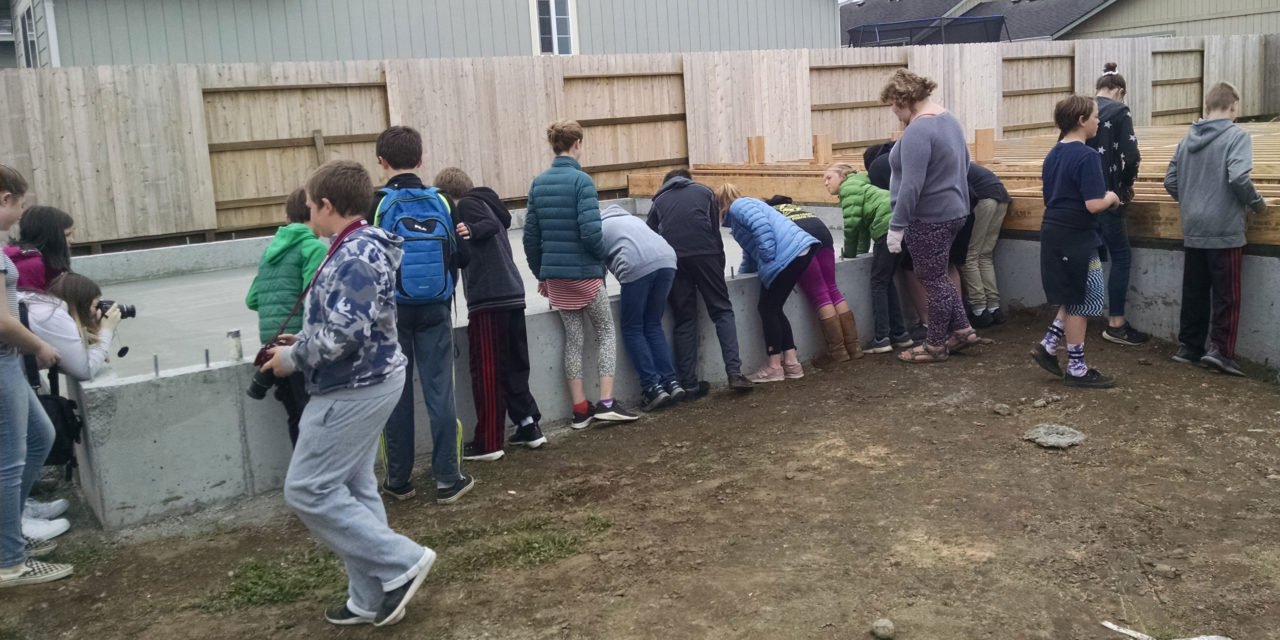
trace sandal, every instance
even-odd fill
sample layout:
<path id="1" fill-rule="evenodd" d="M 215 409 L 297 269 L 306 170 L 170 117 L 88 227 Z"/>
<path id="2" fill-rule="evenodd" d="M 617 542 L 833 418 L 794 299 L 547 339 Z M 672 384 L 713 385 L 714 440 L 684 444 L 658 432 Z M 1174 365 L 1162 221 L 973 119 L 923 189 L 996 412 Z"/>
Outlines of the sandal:
<path id="1" fill-rule="evenodd" d="M 964 331 L 953 332 L 947 342 L 947 348 L 950 353 L 958 353 L 970 347 L 980 343 L 981 340 L 974 329 L 971 327 Z"/>
<path id="2" fill-rule="evenodd" d="M 909 363 L 932 363 L 945 361 L 948 357 L 948 353 L 945 348 L 939 352 L 934 351 L 926 345 L 922 344 L 921 345 L 899 352 L 898 356 L 899 360 Z"/>

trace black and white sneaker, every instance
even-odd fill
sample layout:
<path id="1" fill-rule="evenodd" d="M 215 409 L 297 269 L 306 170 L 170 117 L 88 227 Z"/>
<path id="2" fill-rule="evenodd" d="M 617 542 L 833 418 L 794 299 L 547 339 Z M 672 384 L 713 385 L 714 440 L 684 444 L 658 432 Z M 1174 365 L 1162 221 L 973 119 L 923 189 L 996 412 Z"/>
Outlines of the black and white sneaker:
<path id="1" fill-rule="evenodd" d="M 401 501 L 407 500 L 412 498 L 417 494 L 411 482 L 399 487 L 391 487 L 385 480 L 380 486 L 380 490 L 383 494 Z"/>
<path id="2" fill-rule="evenodd" d="M 421 571 L 411 580 L 396 589 L 385 593 L 383 602 L 375 618 L 374 624 L 378 627 L 393 625 L 403 619 L 406 607 L 427 576 L 436 558 L 435 552 L 430 549 L 426 549 L 427 559 Z"/>
<path id="3" fill-rule="evenodd" d="M 57 548 L 58 544 L 50 540 L 43 540 L 29 537 L 24 535 L 23 538 L 26 545 L 26 550 L 28 558 L 38 558 L 46 556 L 53 552 Z"/>
<path id="4" fill-rule="evenodd" d="M 889 338 L 885 337 L 884 338 L 874 339 L 864 350 L 865 353 L 872 354 L 878 354 L 889 353 L 893 351 L 893 347 Z M 909 337 L 907 342 L 910 343 Z"/>
<path id="5" fill-rule="evenodd" d="M 487 462 L 500 460 L 504 455 L 504 451 L 501 449 L 495 451 L 489 452 L 484 451 L 478 444 L 472 442 L 464 444 L 463 453 L 463 459 L 469 461 L 476 461 Z"/>
<path id="6" fill-rule="evenodd" d="M 1030 354 L 1040 367 L 1055 376 L 1060 377 L 1064 375 L 1056 356 L 1049 353 L 1042 343 L 1037 342 Z"/>
<path id="7" fill-rule="evenodd" d="M 728 383 L 731 389 L 742 392 L 750 391 L 755 387 L 755 383 L 739 372 L 736 372 L 728 375 Z M 698 399 L 708 394 L 710 390 L 710 383 L 706 381 L 700 381 L 697 390 L 695 394 Z"/>
<path id="8" fill-rule="evenodd" d="M 684 401 L 689 392 L 684 389 L 677 381 L 672 381 L 664 385 L 674 404 L 676 403 Z"/>
<path id="9" fill-rule="evenodd" d="M 1215 346 L 1211 346 L 1205 354 L 1201 357 L 1200 362 L 1210 368 L 1229 375 L 1240 377 L 1246 377 L 1245 373 L 1234 359 L 1224 356 Z"/>
<path id="10" fill-rule="evenodd" d="M 436 504 L 451 504 L 457 501 L 474 487 L 476 482 L 473 476 L 462 475 L 451 487 L 436 489 Z"/>
<path id="11" fill-rule="evenodd" d="M 542 433 L 538 424 L 534 422 L 529 424 L 518 427 L 515 433 L 508 439 L 508 443 L 514 445 L 522 445 L 532 449 L 536 449 L 546 443 L 547 439 Z"/>
<path id="12" fill-rule="evenodd" d="M 639 416 L 626 410 L 617 400 L 615 400 L 607 407 L 602 404 L 598 404 L 594 405 L 593 419 L 610 422 L 628 422 L 637 420 Z"/>
<path id="13" fill-rule="evenodd" d="M 362 616 L 349 610 L 345 602 L 326 608 L 324 614 L 325 620 L 333 625 L 345 626 L 365 624 L 375 624 L 375 617 Z"/>
<path id="14" fill-rule="evenodd" d="M 641 409 L 646 412 L 654 412 L 668 407 L 672 402 L 672 398 L 661 385 L 655 385 L 644 391 L 645 404 Z"/>
<path id="15" fill-rule="evenodd" d="M 1150 334 L 1139 331 L 1134 328 L 1126 321 L 1121 327 L 1112 327 L 1108 326 L 1102 333 L 1102 337 L 1106 340 L 1110 342 L 1127 346 L 1138 346 L 1150 341 Z"/>
<path id="16" fill-rule="evenodd" d="M 1191 348 L 1183 344 L 1179 345 L 1172 357 L 1174 361 L 1187 364 L 1199 364 L 1203 355 L 1195 351 Z"/>
<path id="17" fill-rule="evenodd" d="M 73 566 L 68 564 L 57 564 L 28 559 L 25 564 L 15 568 L 11 571 L 0 572 L 0 588 L 4 588 L 49 582 L 68 577 L 73 574 Z"/>
<path id="18" fill-rule="evenodd" d="M 1084 376 L 1074 376 L 1067 372 L 1063 377 L 1064 383 L 1071 387 L 1086 388 L 1105 389 L 1114 387 L 1115 383 L 1114 379 L 1101 373 L 1095 369 L 1090 368 Z"/>
<path id="19" fill-rule="evenodd" d="M 585 414 L 574 410 L 572 421 L 570 425 L 572 429 L 579 430 L 587 428 L 590 424 L 594 416 L 596 410 L 596 406 L 589 402 Z"/>
<path id="20" fill-rule="evenodd" d="M 911 347 L 915 345 L 915 341 L 909 332 L 905 332 L 891 337 L 890 341 L 893 347 L 897 349 L 903 349 Z"/>

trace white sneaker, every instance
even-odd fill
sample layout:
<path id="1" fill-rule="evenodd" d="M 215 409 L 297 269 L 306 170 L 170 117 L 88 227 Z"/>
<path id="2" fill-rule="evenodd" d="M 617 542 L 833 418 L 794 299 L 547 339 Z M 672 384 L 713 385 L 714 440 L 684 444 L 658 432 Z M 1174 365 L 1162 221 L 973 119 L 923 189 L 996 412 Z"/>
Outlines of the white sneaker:
<path id="1" fill-rule="evenodd" d="M 65 499 L 58 499 L 47 503 L 28 498 L 25 504 L 24 515 L 29 518 L 49 520 L 60 516 L 68 510 L 69 502 Z"/>
<path id="2" fill-rule="evenodd" d="M 8 587 L 49 582 L 70 576 L 73 572 L 73 565 L 48 563 L 36 560 L 29 560 L 23 565 L 19 565 L 13 568 L 0 571 L 0 587 L 8 588 Z"/>
<path id="3" fill-rule="evenodd" d="M 22 519 L 22 534 L 28 537 L 40 540 L 48 540 L 56 537 L 68 531 L 70 527 L 69 521 L 63 518 L 51 520 L 32 518 L 24 516 Z"/>

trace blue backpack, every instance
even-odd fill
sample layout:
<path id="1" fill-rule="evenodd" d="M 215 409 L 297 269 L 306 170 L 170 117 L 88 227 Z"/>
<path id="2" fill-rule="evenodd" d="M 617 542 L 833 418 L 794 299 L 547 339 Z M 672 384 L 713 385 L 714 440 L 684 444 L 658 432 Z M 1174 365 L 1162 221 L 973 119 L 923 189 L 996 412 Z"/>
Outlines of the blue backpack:
<path id="1" fill-rule="evenodd" d="M 452 296 L 455 286 L 452 265 L 457 242 L 448 201 L 434 188 L 420 189 L 383 189 L 384 196 L 378 205 L 374 219 L 375 225 L 403 239 L 403 259 L 397 275 L 397 301 L 411 303 L 447 302 Z"/>

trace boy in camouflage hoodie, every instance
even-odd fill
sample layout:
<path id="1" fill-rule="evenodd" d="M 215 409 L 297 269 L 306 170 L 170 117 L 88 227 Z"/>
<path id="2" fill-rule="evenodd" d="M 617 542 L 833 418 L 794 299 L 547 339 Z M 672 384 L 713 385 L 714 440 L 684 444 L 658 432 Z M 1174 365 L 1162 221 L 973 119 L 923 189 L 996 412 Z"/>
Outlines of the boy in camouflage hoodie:
<path id="1" fill-rule="evenodd" d="M 316 233 L 335 238 L 307 296 L 302 330 L 296 336 L 285 335 L 263 368 L 281 378 L 301 369 L 312 397 L 303 414 L 299 437 L 285 481 L 284 497 L 313 535 L 336 553 L 343 562 L 349 577 L 349 599 L 325 610 L 325 620 L 337 625 L 391 625 L 403 618 L 406 606 L 431 569 L 436 553 L 389 529 L 373 467 L 379 436 L 404 387 L 406 359 L 399 347 L 396 329 L 395 282 L 402 253 L 400 239 L 364 222 L 373 192 L 370 176 L 359 163 L 333 160 L 318 169 L 307 184 L 307 202 Z"/>

